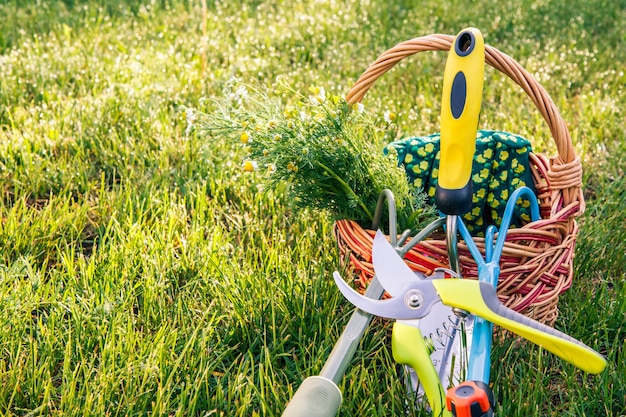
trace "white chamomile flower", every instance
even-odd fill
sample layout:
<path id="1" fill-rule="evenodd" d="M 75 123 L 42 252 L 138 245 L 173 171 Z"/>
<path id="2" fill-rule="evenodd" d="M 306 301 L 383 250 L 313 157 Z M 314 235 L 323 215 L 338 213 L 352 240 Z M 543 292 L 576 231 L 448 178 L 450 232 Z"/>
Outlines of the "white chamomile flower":
<path id="1" fill-rule="evenodd" d="M 252 140 L 249 133 L 245 132 L 244 132 L 240 135 L 240 139 L 242 143 L 247 144 L 251 142 L 252 142 Z"/>
<path id="2" fill-rule="evenodd" d="M 235 92 L 236 97 L 240 98 L 241 99 L 246 99 L 248 96 L 248 91 L 245 85 L 240 85 Z"/>
<path id="3" fill-rule="evenodd" d="M 316 104 L 324 103 L 326 99 L 326 95 L 325 90 L 323 87 L 312 87 L 309 89 L 314 95 L 315 96 L 310 96 L 310 100 L 313 105 L 318 105 Z"/>
<path id="4" fill-rule="evenodd" d="M 395 113 L 392 112 L 388 110 L 384 112 L 384 118 L 385 122 L 389 123 L 393 123 L 395 121 L 396 117 Z"/>
<path id="5" fill-rule="evenodd" d="M 194 123 L 197 119 L 197 115 L 194 110 L 194 109 L 190 108 L 186 108 L 185 113 L 187 123 L 187 127 L 185 131 L 186 136 L 189 136 L 193 128 Z"/>
<path id="6" fill-rule="evenodd" d="M 247 172 L 253 172 L 257 170 L 258 168 L 258 164 L 256 161 L 246 160 L 242 165 L 243 170 Z"/>

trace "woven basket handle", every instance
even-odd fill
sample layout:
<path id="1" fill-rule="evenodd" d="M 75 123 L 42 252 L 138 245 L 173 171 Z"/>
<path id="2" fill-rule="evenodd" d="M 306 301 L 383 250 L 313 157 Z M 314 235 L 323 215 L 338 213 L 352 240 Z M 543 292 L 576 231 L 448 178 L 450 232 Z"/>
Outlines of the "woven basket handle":
<path id="1" fill-rule="evenodd" d="M 576 156 L 568 129 L 557 108 L 549 95 L 530 73 L 512 58 L 493 47 L 485 44 L 485 61 L 489 65 L 505 74 L 520 86 L 528 94 L 548 125 L 558 150 L 558 157 L 552 158 L 548 179 L 550 187 L 554 190 L 561 190 L 563 195 L 563 205 L 567 206 L 573 203 L 580 204 L 579 212 L 584 211 L 584 201 L 581 190 L 582 180 L 582 167 L 580 159 Z M 441 34 L 434 34 L 402 42 L 382 54 L 358 79 L 346 96 L 347 101 L 352 104 L 360 102 L 376 80 L 404 58 L 422 51 L 448 51 L 454 40 L 454 36 Z"/>

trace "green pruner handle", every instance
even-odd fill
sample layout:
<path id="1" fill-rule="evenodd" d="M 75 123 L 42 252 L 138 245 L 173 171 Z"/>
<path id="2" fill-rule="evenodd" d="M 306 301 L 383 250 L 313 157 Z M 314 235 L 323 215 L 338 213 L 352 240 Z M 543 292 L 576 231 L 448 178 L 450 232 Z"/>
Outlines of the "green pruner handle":
<path id="1" fill-rule="evenodd" d="M 430 353 L 427 348 L 422 334 L 419 328 L 397 321 L 393 324 L 392 337 L 392 352 L 395 361 L 400 364 L 409 366 L 414 369 L 417 374 L 419 380 L 422 385 L 432 411 L 432 416 L 445 417 L 452 417 L 451 413 L 446 407 L 446 395 L 430 357 Z"/>
<path id="2" fill-rule="evenodd" d="M 607 365 L 606 359 L 599 353 L 577 340 L 557 330 L 514 311 L 501 304 L 497 296 L 495 288 L 487 282 L 481 282 L 465 279 L 441 279 L 432 281 L 443 303 L 452 307 L 460 308 L 468 311 L 518 335 L 544 348 L 564 360 L 589 373 L 597 374 L 603 371 Z"/>
<path id="3" fill-rule="evenodd" d="M 484 40 L 480 31 L 474 28 L 467 28 L 459 33 L 452 45 L 446 63 L 444 76 L 441 115 L 440 164 L 435 199 L 438 210 L 447 215 L 461 215 L 469 211 L 472 201 L 471 175 L 473 158 L 476 146 L 476 136 L 481 105 L 484 76 L 485 54 Z"/>

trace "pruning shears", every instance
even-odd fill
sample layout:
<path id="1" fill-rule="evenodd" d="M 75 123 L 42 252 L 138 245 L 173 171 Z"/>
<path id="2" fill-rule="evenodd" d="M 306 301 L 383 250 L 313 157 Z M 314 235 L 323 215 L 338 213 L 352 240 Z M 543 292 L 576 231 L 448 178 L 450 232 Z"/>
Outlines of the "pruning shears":
<path id="1" fill-rule="evenodd" d="M 544 348 L 564 360 L 589 373 L 598 374 L 608 365 L 604 357 L 583 343 L 559 331 L 505 307 L 498 299 L 494 288 L 490 283 L 464 279 L 450 279 L 434 278 L 419 279 L 415 274 L 401 259 L 382 233 L 378 231 L 375 237 L 373 247 L 373 263 L 375 272 L 381 284 L 393 297 L 386 300 L 376 300 L 365 297 L 354 290 L 335 272 L 334 276 L 335 282 L 342 293 L 352 304 L 364 311 L 377 316 L 397 320 L 396 325 L 402 326 L 402 321 L 422 318 L 428 315 L 434 304 L 438 302 L 468 311 L 518 335 Z"/>

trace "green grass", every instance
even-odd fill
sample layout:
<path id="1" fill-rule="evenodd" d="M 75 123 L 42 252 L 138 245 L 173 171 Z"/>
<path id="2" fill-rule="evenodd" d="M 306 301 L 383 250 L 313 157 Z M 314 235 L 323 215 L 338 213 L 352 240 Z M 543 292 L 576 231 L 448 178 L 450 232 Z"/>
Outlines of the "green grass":
<path id="1" fill-rule="evenodd" d="M 256 187 L 258 178 L 240 171 L 241 150 L 218 140 L 211 142 L 186 137 L 180 106 L 203 106 L 203 97 L 214 97 L 232 76 L 271 84 L 279 74 L 289 78 L 297 91 L 315 85 L 344 94 L 362 71 L 383 51 L 403 40 L 431 33 L 456 33 L 468 24 L 482 29 L 487 42 L 514 57 L 537 76 L 562 111 L 584 163 L 587 211 L 581 219 L 573 288 L 561 297 L 557 327 L 606 354 L 610 365 L 600 376 L 588 376 L 535 347 L 508 340 L 495 346 L 492 370 L 500 415 L 626 416 L 625 318 L 626 306 L 625 160 L 626 4 L 623 0 L 482 1 L 470 4 L 455 1 L 287 2 L 280 1 L 210 2 L 207 13 L 205 38 L 200 1 L 118 1 L 100 0 L 42 2 L 13 0 L 0 4 L 0 415 L 180 415 L 233 416 L 277 415 L 304 378 L 318 373 L 352 311 L 333 285 L 330 273 L 338 266 L 330 219 L 320 212 L 294 212 L 283 190 L 265 194 Z M 396 111 L 401 135 L 437 132 L 444 54 L 423 54 L 403 62 L 379 81 L 363 102 L 371 112 Z M 406 407 L 403 388 L 391 356 L 387 323 L 377 320 L 364 340 L 341 386 L 345 398 L 340 415 L 428 415 Z M 487 71 L 481 127 L 513 131 L 530 137 L 538 150 L 553 154 L 548 130 L 528 99 L 501 75 Z"/>

